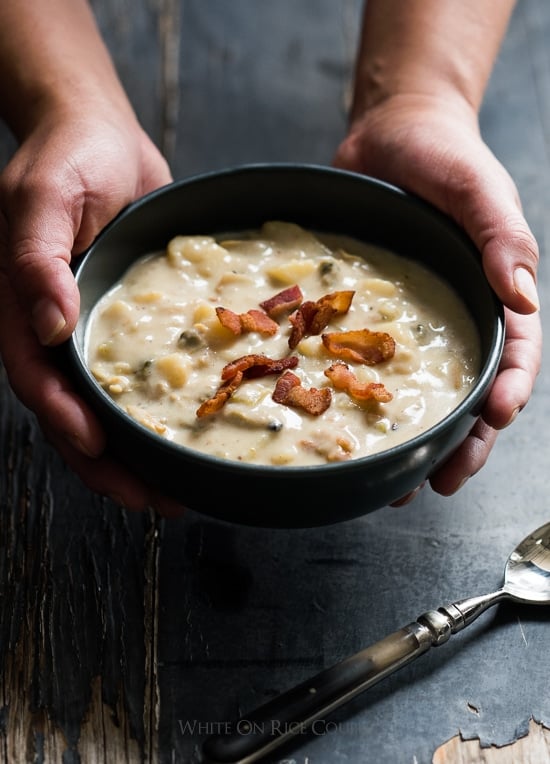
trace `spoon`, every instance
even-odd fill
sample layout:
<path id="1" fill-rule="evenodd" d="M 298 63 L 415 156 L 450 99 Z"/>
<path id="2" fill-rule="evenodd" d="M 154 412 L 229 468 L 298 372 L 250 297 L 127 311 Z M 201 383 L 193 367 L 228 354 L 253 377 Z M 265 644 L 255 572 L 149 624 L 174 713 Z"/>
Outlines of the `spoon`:
<path id="1" fill-rule="evenodd" d="M 461 600 L 424 613 L 411 623 L 363 650 L 277 697 L 236 721 L 218 726 L 223 733 L 208 738 L 203 745 L 204 761 L 210 764 L 251 764 L 277 748 L 295 736 L 314 728 L 327 715 L 382 679 L 430 649 L 446 642 L 451 635 L 464 629 L 488 608 L 507 598 L 523 604 L 550 604 L 550 521 L 527 536 L 509 556 L 505 569 L 503 586 L 493 593 Z"/>

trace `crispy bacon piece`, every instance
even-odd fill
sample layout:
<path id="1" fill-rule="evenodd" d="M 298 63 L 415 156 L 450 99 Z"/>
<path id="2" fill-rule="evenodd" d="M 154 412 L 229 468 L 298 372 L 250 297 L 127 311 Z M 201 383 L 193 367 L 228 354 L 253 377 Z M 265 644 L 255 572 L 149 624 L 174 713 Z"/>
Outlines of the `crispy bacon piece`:
<path id="1" fill-rule="evenodd" d="M 261 354 L 249 354 L 227 364 L 223 368 L 221 374 L 222 383 L 214 395 L 202 403 L 196 413 L 198 419 L 219 412 L 242 382 L 246 379 L 261 377 L 271 374 L 277 374 L 297 366 L 299 359 L 295 356 L 279 359 L 273 359 Z"/>
<path id="2" fill-rule="evenodd" d="M 279 327 L 277 323 L 265 313 L 259 310 L 252 309 L 240 315 L 243 332 L 252 332 L 254 331 L 265 334 L 273 335 L 278 332 Z"/>
<path id="3" fill-rule="evenodd" d="M 237 336 L 242 333 L 242 328 L 240 315 L 228 309 L 221 307 L 217 307 L 216 312 L 218 319 L 223 326 Z"/>
<path id="4" fill-rule="evenodd" d="M 290 392 L 295 387 L 301 386 L 301 380 L 296 375 L 289 371 L 286 371 L 277 381 L 272 397 L 275 402 L 280 403 L 284 403 Z"/>
<path id="5" fill-rule="evenodd" d="M 288 317 L 292 327 L 288 342 L 290 349 L 294 349 L 299 343 L 308 333 L 307 329 L 310 324 L 315 313 L 315 303 L 311 301 L 306 301 L 295 311 Z"/>
<path id="6" fill-rule="evenodd" d="M 348 312 L 355 293 L 353 290 L 343 290 L 328 294 L 320 298 L 317 302 L 317 304 L 322 306 L 327 304 L 331 306 L 335 314 L 344 314 Z"/>
<path id="7" fill-rule="evenodd" d="M 255 378 L 272 374 L 277 374 L 288 369 L 295 368 L 298 363 L 298 358 L 294 356 L 278 359 L 272 359 L 262 354 L 249 354 L 234 360 L 223 367 L 221 374 L 222 380 L 227 380 L 233 378 L 237 373 L 241 373 L 247 378 Z"/>
<path id="8" fill-rule="evenodd" d="M 362 383 L 358 380 L 354 372 L 342 361 L 337 361 L 323 372 L 329 378 L 335 389 L 345 391 L 353 398 L 359 401 L 373 400 L 379 402 L 390 402 L 393 398 L 392 393 L 387 390 L 383 384 L 374 382 Z"/>
<path id="9" fill-rule="evenodd" d="M 267 315 L 274 319 L 278 317 L 285 312 L 292 311 L 300 305 L 303 299 L 303 295 L 298 285 L 294 285 L 285 289 L 264 301 L 260 303 L 260 307 L 264 310 Z"/>
<path id="10" fill-rule="evenodd" d="M 330 321 L 333 316 L 345 314 L 349 309 L 355 292 L 350 290 L 327 294 L 314 302 L 310 301 L 304 302 L 289 318 L 292 328 L 289 340 L 289 347 L 293 350 L 304 337 L 320 334 Z"/>
<path id="11" fill-rule="evenodd" d="M 391 336 L 384 332 L 373 332 L 367 329 L 328 333 L 322 335 L 322 341 L 327 351 L 338 358 L 368 365 L 374 365 L 392 358 L 395 352 L 395 342 Z"/>
<path id="12" fill-rule="evenodd" d="M 237 336 L 244 332 L 258 332 L 264 334 L 274 335 L 278 331 L 279 327 L 277 323 L 262 311 L 252 309 L 244 313 L 238 314 L 226 308 L 221 307 L 217 307 L 216 312 L 218 319 L 223 326 Z"/>
<path id="13" fill-rule="evenodd" d="M 323 389 L 312 388 L 308 389 L 303 387 L 299 378 L 290 371 L 286 371 L 277 381 L 272 397 L 275 402 L 285 405 L 304 409 L 308 413 L 312 415 L 317 416 L 323 413 L 329 408 L 332 398 L 332 394 L 329 388 L 321 388 Z"/>
<path id="14" fill-rule="evenodd" d="M 196 412 L 196 416 L 200 418 L 211 415 L 219 411 L 239 386 L 243 379 L 243 372 L 239 371 L 229 379 L 223 383 L 212 397 L 203 402 Z"/>

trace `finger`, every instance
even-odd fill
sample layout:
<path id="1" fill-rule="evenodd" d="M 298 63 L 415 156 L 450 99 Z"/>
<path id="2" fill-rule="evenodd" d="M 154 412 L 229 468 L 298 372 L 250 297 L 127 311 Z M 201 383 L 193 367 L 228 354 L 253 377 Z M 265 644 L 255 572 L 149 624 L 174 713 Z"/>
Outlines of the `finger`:
<path id="1" fill-rule="evenodd" d="M 517 415 L 527 403 L 531 395 L 534 383 L 540 367 L 540 352 L 542 341 L 541 327 L 538 314 L 522 316 L 507 311 L 507 337 L 500 370 L 483 410 L 482 415 L 465 441 L 446 463 L 431 477 L 430 482 L 434 490 L 443 495 L 450 495 L 454 493 L 485 464 L 496 439 L 498 430 L 512 423 Z M 413 492 L 391 506 L 400 506 L 410 502 L 417 493 Z"/>
<path id="2" fill-rule="evenodd" d="M 527 403 L 531 395 L 540 367 L 542 344 L 542 331 L 539 313 L 523 316 L 506 311 L 506 337 L 503 354 L 498 375 L 494 383 L 482 413 L 484 420 L 495 429 L 502 429 L 510 424 Z"/>
<path id="3" fill-rule="evenodd" d="M 54 365 L 49 351 L 38 344 L 37 340 L 19 306 L 5 274 L 0 271 L 0 346 L 4 363 L 11 387 L 24 405 L 35 413 L 41 425 L 56 431 L 76 448 L 89 456 L 98 456 L 105 446 L 105 437 L 102 429 L 89 407 L 74 394 L 69 382 Z"/>
<path id="4" fill-rule="evenodd" d="M 445 496 L 450 496 L 461 488 L 467 480 L 479 471 L 485 464 L 497 437 L 497 432 L 480 418 L 478 419 L 470 433 L 460 446 L 452 455 L 430 478 L 430 485 L 435 492 Z"/>
<path id="5" fill-rule="evenodd" d="M 377 136 L 383 147 L 374 152 L 372 131 L 348 137 L 338 149 L 334 162 L 339 167 L 373 174 L 421 196 L 449 215 L 466 231 L 482 255 L 484 268 L 489 281 L 500 299 L 515 312 L 527 314 L 540 309 L 536 281 L 539 253 L 537 243 L 523 215 L 517 190 L 511 177 L 477 134 L 465 129 L 457 142 L 450 142 L 446 134 L 457 129 L 455 122 L 445 123 L 443 131 L 437 116 L 434 130 L 442 132 L 439 142 L 430 132 L 430 121 L 408 132 L 410 145 L 390 143 L 391 151 L 384 144 L 384 137 Z"/>
<path id="6" fill-rule="evenodd" d="M 152 489 L 127 468 L 108 456 L 103 455 L 98 458 L 92 459 L 75 449 L 54 431 L 46 429 L 45 434 L 49 441 L 56 449 L 70 468 L 74 471 L 89 489 L 101 495 L 107 496 L 119 506 L 129 510 L 139 512 L 152 508 L 160 515 L 167 518 L 176 518 L 181 516 L 186 510 L 182 504 L 175 500 L 164 496 Z"/>
<path id="7" fill-rule="evenodd" d="M 165 518 L 174 519 L 182 516 L 188 510 L 183 504 L 176 500 L 161 494 L 154 489 L 150 491 L 148 499 L 149 505 L 152 508 L 160 515 Z"/>
<path id="8" fill-rule="evenodd" d="M 74 471 L 89 489 L 101 495 L 108 496 L 120 506 L 133 511 L 145 511 L 149 506 L 149 491 L 145 484 L 125 468 L 105 455 L 92 459 L 74 448 L 53 429 L 46 427 L 42 428 L 48 440 L 60 454 L 69 467 Z"/>
<path id="9" fill-rule="evenodd" d="M 524 316 L 507 311 L 507 336 L 500 369 L 483 410 L 482 415 L 464 442 L 445 464 L 430 479 L 433 490 L 443 495 L 452 495 L 473 475 L 483 467 L 497 438 L 498 430 L 511 424 L 530 398 L 536 377 L 539 371 L 542 340 L 541 327 L 538 313 Z"/>
<path id="10" fill-rule="evenodd" d="M 425 483 L 422 484 L 399 499 L 391 503 L 390 506 L 396 508 L 406 505 L 412 502 L 424 487 Z"/>
<path id="11" fill-rule="evenodd" d="M 63 150 L 54 142 L 47 154 L 32 155 L 32 146 L 26 151 L 21 149 L 2 174 L 0 181 L 0 207 L 2 211 L 3 261 L 22 308 L 29 317 L 34 330 L 42 345 L 53 345 L 64 341 L 74 329 L 79 314 L 79 294 L 69 266 L 73 252 L 81 252 L 90 245 L 100 231 L 125 206 L 137 197 L 170 181 L 171 177 L 167 163 L 142 130 L 124 136 L 135 149 L 129 171 L 117 172 L 109 169 L 124 160 L 116 153 L 117 142 L 108 148 L 113 156 L 105 156 L 107 149 L 103 146 L 102 163 L 90 162 L 89 147 Z M 124 144 L 119 151 L 127 151 Z"/>
<path id="12" fill-rule="evenodd" d="M 536 275 L 539 258 L 538 245 L 521 211 L 515 187 L 507 175 L 501 171 L 507 177 L 499 182 L 496 171 L 494 179 L 485 177 L 479 180 L 479 185 L 469 197 L 463 210 L 465 228 L 482 254 L 483 266 L 488 279 L 497 294 L 506 306 L 518 313 L 527 314 L 538 311 L 540 306 L 536 283 Z"/>
<path id="13" fill-rule="evenodd" d="M 9 278 L 10 283 L 16 291 L 19 305 L 29 317 L 30 322 L 40 342 L 44 345 L 52 345 L 66 340 L 74 328 L 79 315 L 79 293 L 69 266 L 73 241 L 73 225 L 55 186 L 39 187 L 30 182 L 24 186 L 20 185 L 9 194 L 2 182 L 3 229 L 2 266 Z"/>
<path id="14" fill-rule="evenodd" d="M 485 144 L 470 137 L 464 148 L 457 154 L 452 148 L 442 152 L 434 161 L 435 169 L 427 170 L 424 178 L 419 181 L 419 193 L 452 217 L 466 232 L 481 253 L 484 270 L 491 285 L 504 304 L 517 313 L 528 314 L 539 310 L 539 300 L 536 287 L 536 275 L 539 258 L 538 245 L 523 215 L 517 189 L 511 177 Z M 435 174 L 436 182 L 430 179 L 430 171 Z"/>
<path id="15" fill-rule="evenodd" d="M 178 517 L 183 511 L 181 504 L 152 490 L 128 470 L 109 458 L 102 455 L 106 444 L 105 434 L 94 414 L 82 400 L 74 394 L 69 381 L 52 365 L 51 351 L 40 346 L 21 313 L 13 294 L 9 289 L 4 274 L 0 274 L 0 344 L 3 360 L 11 386 L 23 404 L 34 411 L 42 429 L 70 467 L 78 474 L 88 487 L 103 495 L 108 495 L 120 505 L 133 510 L 142 510 L 152 506 L 164 517 Z"/>

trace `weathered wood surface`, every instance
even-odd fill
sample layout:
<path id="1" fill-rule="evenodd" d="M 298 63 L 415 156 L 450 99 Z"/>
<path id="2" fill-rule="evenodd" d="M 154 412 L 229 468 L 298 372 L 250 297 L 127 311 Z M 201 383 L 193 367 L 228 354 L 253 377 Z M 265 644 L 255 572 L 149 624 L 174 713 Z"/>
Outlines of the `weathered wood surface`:
<path id="1" fill-rule="evenodd" d="M 508 746 L 481 748 L 478 740 L 471 740 L 465 741 L 459 736 L 438 748 L 434 755 L 432 764 L 544 764 L 550 760 L 550 730 L 532 721 L 529 725 L 528 734 Z"/>
<path id="2" fill-rule="evenodd" d="M 440 602 L 497 586 L 506 554 L 523 533 L 548 519 L 545 473 L 550 449 L 544 423 L 550 414 L 547 358 L 535 396 L 512 429 L 502 436 L 488 466 L 455 497 L 444 501 L 425 491 L 410 508 L 381 511 L 363 519 L 327 529 L 271 533 L 229 526 L 192 515 L 169 524 L 149 515 L 131 515 L 87 491 L 45 443 L 31 415 L 13 399 L 3 373 L 0 379 L 0 760 L 8 764 L 23 762 L 197 762 L 203 733 L 384 635 Z M 176 177 L 243 162 L 293 160 L 328 163 L 343 132 L 361 0 L 93 0 L 96 14 L 141 121 L 169 159 Z M 334 733 L 298 741 L 279 761 L 314 764 L 368 761 L 448 764 L 550 762 L 550 732 L 528 719 L 549 724 L 547 614 L 530 608 L 486 617 L 467 634 L 377 686 L 336 718 Z M 520 3 L 483 111 L 483 128 L 490 144 L 514 175 L 543 253 L 540 281 L 544 307 L 550 298 L 547 250 L 550 177 L 548 142 L 550 131 L 550 8 L 545 0 Z M 0 137 L 0 164 L 6 162 L 14 144 L 5 130 Z M 483 740 L 462 742 L 459 734 Z"/>

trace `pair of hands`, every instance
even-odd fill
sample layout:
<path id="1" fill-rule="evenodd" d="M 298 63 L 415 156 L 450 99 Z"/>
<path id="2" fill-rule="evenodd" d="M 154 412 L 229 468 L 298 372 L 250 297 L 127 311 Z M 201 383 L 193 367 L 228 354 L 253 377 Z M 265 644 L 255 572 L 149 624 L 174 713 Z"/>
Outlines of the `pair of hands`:
<path id="1" fill-rule="evenodd" d="M 69 264 L 128 202 L 172 180 L 166 162 L 132 116 L 107 110 L 102 114 L 52 114 L 25 135 L 18 150 L 0 178 L 0 352 L 13 390 L 25 406 L 34 412 L 44 433 L 87 486 L 133 511 L 152 506 L 164 516 L 176 516 L 183 508 L 152 490 L 141 480 L 105 454 L 105 435 L 92 410 L 75 394 L 69 382 L 52 363 L 48 348 L 69 338 L 78 317 L 79 297 Z M 478 423 L 457 451 L 430 479 L 433 489 L 445 495 L 453 493 L 485 463 L 499 430 L 509 424 L 528 401 L 539 368 L 542 342 L 534 277 L 538 260 L 537 246 L 524 219 L 514 183 L 480 138 L 476 116 L 471 110 L 455 111 L 434 100 L 398 97 L 374 107 L 353 122 L 349 135 L 337 150 L 334 165 L 384 179 L 421 196 L 455 219 L 467 232 L 482 253 L 484 267 L 491 284 L 507 308 L 506 344 L 500 370 Z"/>

